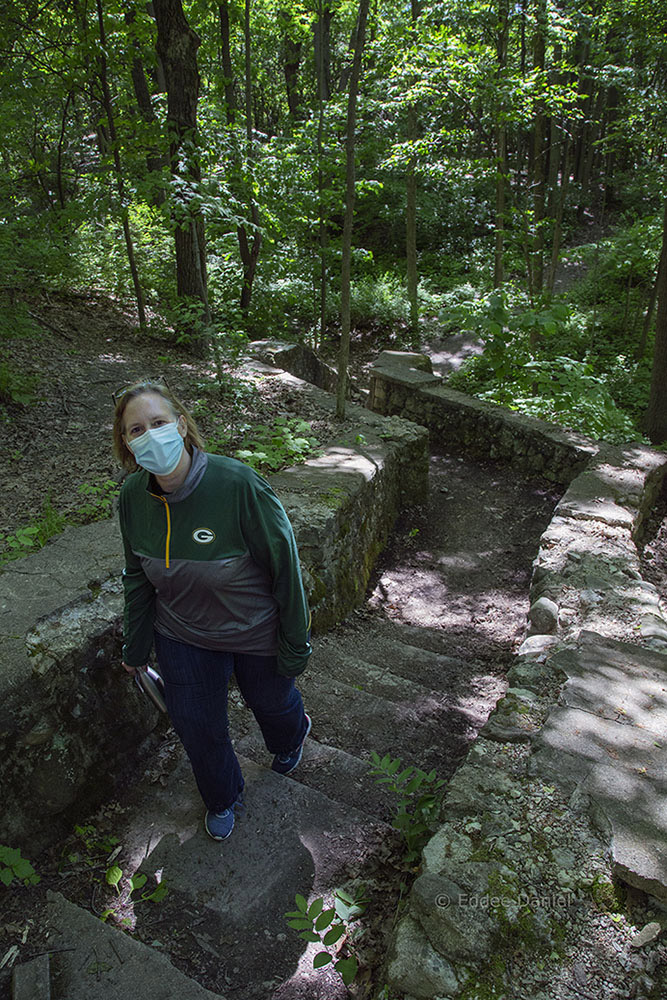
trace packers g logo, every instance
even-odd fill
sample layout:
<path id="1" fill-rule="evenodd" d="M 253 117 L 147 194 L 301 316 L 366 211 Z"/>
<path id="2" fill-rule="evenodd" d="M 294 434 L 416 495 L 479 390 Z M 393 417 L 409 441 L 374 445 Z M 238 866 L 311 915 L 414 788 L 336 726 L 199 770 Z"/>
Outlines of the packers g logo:
<path id="1" fill-rule="evenodd" d="M 214 532 L 207 528 L 199 528 L 194 531 L 192 536 L 194 541 L 200 544 L 210 544 L 216 537 Z"/>

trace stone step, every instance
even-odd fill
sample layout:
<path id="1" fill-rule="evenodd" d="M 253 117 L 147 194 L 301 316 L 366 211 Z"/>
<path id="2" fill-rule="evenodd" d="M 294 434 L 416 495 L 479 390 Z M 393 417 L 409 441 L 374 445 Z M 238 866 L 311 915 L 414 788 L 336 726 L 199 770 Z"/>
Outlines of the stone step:
<path id="1" fill-rule="evenodd" d="M 142 943 L 99 919 L 91 913 L 70 902 L 59 893 L 48 891 L 47 922 L 51 952 L 50 968 L 52 995 L 70 1000 L 117 1000 L 128 997 L 138 1000 L 217 1000 L 220 994 L 209 991 L 174 966 L 160 950 Z M 32 993 L 30 1000 L 47 1000 L 49 984 L 41 983 L 46 992 Z"/>
<path id="2" fill-rule="evenodd" d="M 337 646 L 327 646 L 317 651 L 312 667 L 317 674 L 327 676 L 344 682 L 357 689 L 390 701 L 419 704 L 426 698 L 435 697 L 442 700 L 443 695 L 432 688 L 406 675 L 410 673 L 410 666 L 395 659 L 383 663 L 369 662 L 363 649 L 356 654 L 349 653 Z M 400 672 L 402 666 L 405 673 Z"/>
<path id="3" fill-rule="evenodd" d="M 15 965 L 12 970 L 12 1000 L 51 1000 L 51 975 L 50 970 L 51 966 L 49 954 L 42 954 L 32 959 Z"/>
<path id="4" fill-rule="evenodd" d="M 294 776 L 295 780 L 320 790 L 329 796 L 386 820 L 391 818 L 397 800 L 373 779 L 369 772 L 371 751 L 401 758 L 404 763 L 428 770 L 441 763 L 445 739 L 449 748 L 458 746 L 458 756 L 466 750 L 471 721 L 476 727 L 481 723 L 473 711 L 450 701 L 448 697 L 404 675 L 410 672 L 409 659 L 416 658 L 425 651 L 393 641 L 392 664 L 404 673 L 388 669 L 387 664 L 370 663 L 341 649 L 337 642 L 319 644 L 308 671 L 298 679 L 313 721 L 313 730 L 307 742 L 302 762 Z M 242 735 L 234 741 L 238 751 L 259 763 L 267 764 L 268 758 L 260 732 L 250 712 L 243 706 L 239 697 L 234 697 L 233 731 Z M 442 674 L 442 658 L 426 650 L 424 659 L 435 658 Z M 346 700 L 342 706 L 339 702 L 341 696 Z"/>
<path id="5" fill-rule="evenodd" d="M 157 874 L 168 887 L 168 896 L 159 903 L 141 902 L 134 907 L 134 935 L 147 944 L 155 943 L 195 980 L 198 974 L 221 996 L 240 996 L 245 1000 L 289 1000 L 307 996 L 311 1000 L 341 1000 L 348 995 L 335 971 L 312 970 L 312 957 L 321 947 L 307 944 L 287 925 L 283 913 L 294 908 L 295 892 L 311 899 L 322 895 L 330 905 L 334 890 L 384 862 L 395 834 L 386 824 L 369 815 L 243 757 L 239 757 L 246 782 L 246 807 L 228 841 L 215 843 L 203 832 L 203 809 L 185 756 L 165 784 L 138 790 L 121 837 L 123 851 L 117 863 L 129 874 L 140 868 L 154 887 Z"/>
<path id="6" fill-rule="evenodd" d="M 299 683 L 307 709 L 313 720 L 313 735 L 320 743 L 345 749 L 352 755 L 368 761 L 371 752 L 401 758 L 405 766 L 414 765 L 426 770 L 442 767 L 443 747 L 465 742 L 469 735 L 469 727 L 466 720 L 450 711 L 447 705 L 427 696 L 419 702 L 389 700 L 370 693 L 339 679 L 309 671 L 301 677 Z"/>
<path id="7" fill-rule="evenodd" d="M 465 732 L 471 723 L 477 733 L 507 687 L 503 679 L 478 668 L 476 664 L 451 657 L 401 641 L 388 634 L 367 634 L 364 639 L 353 629 L 348 631 L 339 630 L 329 642 L 326 636 L 313 657 L 312 671 L 346 680 L 352 685 L 391 700 L 400 700 L 412 696 L 415 705 L 424 705 L 435 700 L 451 714 L 451 728 L 454 733 Z"/>
<path id="8" fill-rule="evenodd" d="M 432 630 L 374 620 L 367 625 L 351 621 L 315 641 L 313 668 L 317 667 L 318 660 L 343 655 L 360 657 L 366 662 L 385 667 L 408 680 L 412 680 L 432 690 L 448 690 L 464 681 L 473 680 L 480 690 L 485 690 L 488 683 L 498 683 L 486 670 L 482 672 L 474 662 L 455 654 L 448 643 L 446 635 L 440 636 Z"/>
<path id="9" fill-rule="evenodd" d="M 291 779 L 316 789 L 332 799 L 386 822 L 391 822 L 393 808 L 396 802 L 395 797 L 373 779 L 369 773 L 370 761 L 356 757 L 337 747 L 320 743 L 311 733 L 305 744 L 302 760 Z M 270 759 L 266 749 L 258 726 L 252 718 L 248 733 L 241 739 L 234 742 L 237 753 L 265 766 Z"/>

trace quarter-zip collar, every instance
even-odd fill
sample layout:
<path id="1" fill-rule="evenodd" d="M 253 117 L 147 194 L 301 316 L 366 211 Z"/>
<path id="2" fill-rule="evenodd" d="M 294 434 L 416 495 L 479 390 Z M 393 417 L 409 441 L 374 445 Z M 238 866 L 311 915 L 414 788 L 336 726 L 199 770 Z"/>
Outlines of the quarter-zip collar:
<path id="1" fill-rule="evenodd" d="M 149 476 L 147 491 L 157 500 L 164 504 L 166 521 L 165 556 L 166 569 L 170 567 L 171 514 L 170 504 L 176 503 L 185 499 L 191 495 L 199 484 L 206 470 L 208 462 L 208 455 L 199 449 L 193 448 L 191 465 L 185 480 L 178 489 L 171 493 L 166 494 L 162 492 L 153 475 Z"/>
<path id="2" fill-rule="evenodd" d="M 177 489 L 169 493 L 163 491 L 152 474 L 148 475 L 146 490 L 153 496 L 159 499 L 164 497 L 168 499 L 169 503 L 174 503 L 184 500 L 192 494 L 199 484 L 206 470 L 208 463 L 208 454 L 193 446 L 191 465 L 185 480 Z"/>

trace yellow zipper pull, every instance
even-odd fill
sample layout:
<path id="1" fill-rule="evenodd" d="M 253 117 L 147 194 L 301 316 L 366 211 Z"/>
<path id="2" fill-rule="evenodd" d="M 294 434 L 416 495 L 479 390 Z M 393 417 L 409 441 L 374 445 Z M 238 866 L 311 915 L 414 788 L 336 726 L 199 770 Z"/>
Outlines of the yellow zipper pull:
<path id="1" fill-rule="evenodd" d="M 169 555 L 170 545 L 171 525 L 170 510 L 169 505 L 164 497 L 162 497 L 165 507 L 167 526 L 165 557 L 166 568 L 169 568 L 170 564 Z"/>

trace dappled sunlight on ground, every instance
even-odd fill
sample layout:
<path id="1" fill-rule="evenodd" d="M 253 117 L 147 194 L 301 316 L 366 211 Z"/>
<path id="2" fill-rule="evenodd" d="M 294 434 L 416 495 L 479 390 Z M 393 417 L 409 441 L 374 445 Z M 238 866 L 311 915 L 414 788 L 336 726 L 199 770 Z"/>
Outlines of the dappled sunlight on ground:
<path id="1" fill-rule="evenodd" d="M 480 340 L 471 334 L 455 334 L 449 337 L 444 338 L 427 345 L 428 352 L 431 359 L 434 372 L 445 374 L 458 370 L 468 359 L 482 354 L 484 346 Z"/>

